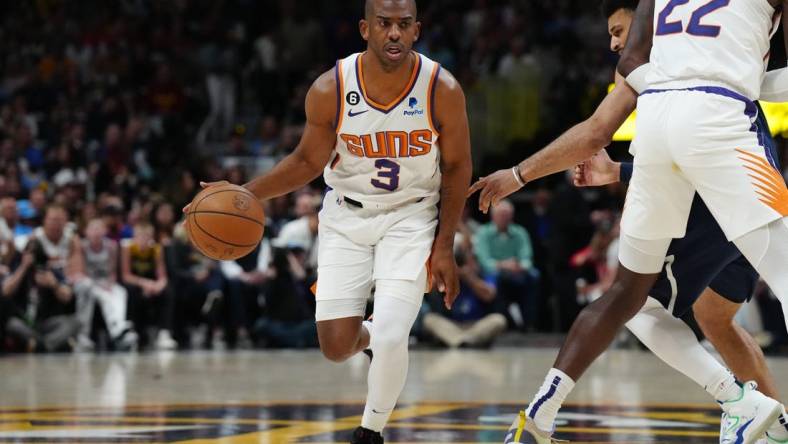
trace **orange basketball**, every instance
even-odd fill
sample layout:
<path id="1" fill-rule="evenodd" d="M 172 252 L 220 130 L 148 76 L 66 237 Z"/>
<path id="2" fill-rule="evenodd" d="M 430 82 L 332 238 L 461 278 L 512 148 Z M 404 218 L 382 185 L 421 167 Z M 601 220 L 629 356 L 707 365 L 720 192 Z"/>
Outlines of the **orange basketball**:
<path id="1" fill-rule="evenodd" d="M 265 219 L 263 207 L 255 196 L 248 190 L 238 185 L 226 184 L 204 189 L 194 197 L 188 212 L 186 226 L 191 243 L 204 255 L 217 260 L 233 260 L 247 255 L 253 251 L 262 239 Z"/>

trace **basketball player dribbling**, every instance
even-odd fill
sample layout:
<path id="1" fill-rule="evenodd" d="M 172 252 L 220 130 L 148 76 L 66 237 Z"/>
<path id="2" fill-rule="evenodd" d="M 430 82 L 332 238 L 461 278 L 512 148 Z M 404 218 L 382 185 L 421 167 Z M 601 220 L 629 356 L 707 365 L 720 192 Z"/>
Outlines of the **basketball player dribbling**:
<path id="1" fill-rule="evenodd" d="M 453 240 L 471 177 L 470 143 L 464 95 L 457 81 L 436 63 L 411 49 L 420 32 L 415 0 L 366 0 L 364 19 L 360 21 L 360 34 L 368 42 L 367 51 L 337 61 L 335 68 L 321 75 L 312 85 L 306 97 L 306 124 L 299 146 L 268 173 L 243 185 L 263 201 L 299 189 L 323 173 L 329 188 L 320 214 L 316 316 L 320 348 L 327 359 L 339 363 L 368 348 L 373 356 L 368 375 L 368 396 L 360 427 L 355 430 L 350 443 L 383 443 L 381 433 L 404 386 L 408 367 L 408 337 L 425 293 L 433 279 L 449 308 L 458 294 L 459 285 L 453 253 Z M 367 299 L 375 286 L 374 323 L 363 320 Z"/>

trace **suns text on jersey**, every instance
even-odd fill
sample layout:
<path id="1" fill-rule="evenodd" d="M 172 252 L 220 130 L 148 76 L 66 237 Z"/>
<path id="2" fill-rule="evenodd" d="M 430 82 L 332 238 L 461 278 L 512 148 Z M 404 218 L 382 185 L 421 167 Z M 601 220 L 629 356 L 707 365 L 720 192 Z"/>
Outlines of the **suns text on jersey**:
<path id="1" fill-rule="evenodd" d="M 397 158 L 414 157 L 426 155 L 432 150 L 434 135 L 430 129 L 421 129 L 408 132 L 402 131 L 384 131 L 371 134 L 356 135 L 343 133 L 338 136 L 346 143 L 348 152 L 357 157 L 378 158 Z"/>

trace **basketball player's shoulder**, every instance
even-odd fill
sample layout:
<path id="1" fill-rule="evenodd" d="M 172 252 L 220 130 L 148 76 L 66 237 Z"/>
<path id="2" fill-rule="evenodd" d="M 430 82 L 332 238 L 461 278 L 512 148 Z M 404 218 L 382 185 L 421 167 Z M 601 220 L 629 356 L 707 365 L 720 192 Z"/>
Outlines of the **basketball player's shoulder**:
<path id="1" fill-rule="evenodd" d="M 332 68 L 319 76 L 312 84 L 307 94 L 306 101 L 306 112 L 308 120 L 332 122 L 335 117 L 338 90 L 337 85 L 337 81 L 334 69 Z"/>
<path id="2" fill-rule="evenodd" d="M 465 96 L 462 87 L 455 77 L 447 70 L 442 68 L 438 74 L 435 84 L 435 91 L 434 89 L 435 101 L 434 105 L 436 117 L 438 121 L 447 119 L 460 114 L 465 114 Z"/>

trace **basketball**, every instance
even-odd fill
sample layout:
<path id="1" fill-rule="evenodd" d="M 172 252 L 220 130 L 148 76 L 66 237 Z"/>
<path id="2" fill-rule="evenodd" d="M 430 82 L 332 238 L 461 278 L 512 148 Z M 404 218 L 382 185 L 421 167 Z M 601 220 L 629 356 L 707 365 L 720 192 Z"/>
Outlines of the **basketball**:
<path id="1" fill-rule="evenodd" d="M 255 196 L 245 188 L 232 184 L 224 184 L 205 189 L 195 196 L 189 209 L 186 226 L 191 243 L 203 254 L 215 260 L 234 260 L 247 255 L 253 251 L 262 239 L 265 219 L 263 207 Z"/>

